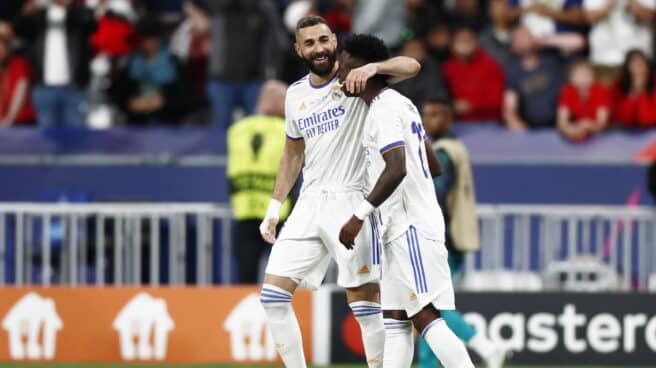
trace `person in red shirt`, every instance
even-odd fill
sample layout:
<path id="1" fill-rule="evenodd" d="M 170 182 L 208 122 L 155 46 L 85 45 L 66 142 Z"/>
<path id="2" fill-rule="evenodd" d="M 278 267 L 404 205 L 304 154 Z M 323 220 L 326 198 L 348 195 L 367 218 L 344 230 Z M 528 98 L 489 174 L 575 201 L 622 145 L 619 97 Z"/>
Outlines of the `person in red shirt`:
<path id="1" fill-rule="evenodd" d="M 28 60 L 18 55 L 14 55 L 12 51 L 13 37 L 13 30 L 9 24 L 5 22 L 0 22 L 0 126 L 10 126 L 20 124 L 33 124 L 36 120 L 36 115 L 31 102 L 29 93 L 30 85 L 33 75 L 31 67 Z"/>
<path id="2" fill-rule="evenodd" d="M 638 128 L 647 128 L 656 126 L 656 97 L 654 91 L 654 78 L 653 71 L 650 67 L 650 62 L 646 55 L 640 50 L 631 50 L 627 55 L 624 63 L 621 69 L 619 79 L 615 84 L 612 91 L 612 99 L 614 102 L 612 114 L 612 120 L 621 127 Z"/>
<path id="3" fill-rule="evenodd" d="M 461 27 L 454 32 L 451 48 L 452 56 L 443 64 L 443 72 L 451 96 L 454 103 L 454 110 L 459 121 L 500 121 L 501 117 L 503 93 L 505 87 L 503 70 L 496 61 L 478 46 L 473 28 Z"/>
<path id="4" fill-rule="evenodd" d="M 579 61 L 570 66 L 569 81 L 563 88 L 561 92 L 558 105 L 557 126 L 561 133 L 567 138 L 573 141 L 582 141 L 607 128 L 610 114 L 610 101 L 608 89 L 596 80 L 594 69 L 588 61 Z"/>

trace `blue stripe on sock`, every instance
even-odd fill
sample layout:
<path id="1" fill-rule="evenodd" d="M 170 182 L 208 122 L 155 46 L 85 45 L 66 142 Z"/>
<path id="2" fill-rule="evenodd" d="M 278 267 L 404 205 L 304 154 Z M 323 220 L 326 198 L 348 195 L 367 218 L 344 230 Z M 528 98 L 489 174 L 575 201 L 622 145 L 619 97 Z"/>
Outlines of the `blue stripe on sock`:
<path id="1" fill-rule="evenodd" d="M 434 320 L 430 323 L 423 329 L 421 333 L 421 337 L 424 338 L 426 333 L 437 323 L 443 320 L 442 318 L 439 318 Z"/>
<path id="2" fill-rule="evenodd" d="M 353 310 L 371 309 L 375 309 L 380 310 L 380 307 L 371 306 L 365 305 L 357 305 L 350 308 Z"/>
<path id="3" fill-rule="evenodd" d="M 415 283 L 415 289 L 418 293 L 419 291 L 419 287 L 417 271 L 414 260 L 414 257 L 412 249 L 412 244 L 410 238 L 409 231 L 406 231 L 406 237 L 411 266 L 412 266 L 414 279 Z"/>
<path id="4" fill-rule="evenodd" d="M 262 303 L 289 303 L 292 301 L 290 300 L 281 299 L 265 298 L 261 298 L 260 301 Z"/>
<path id="5" fill-rule="evenodd" d="M 275 290 L 268 288 L 264 288 L 264 286 L 261 290 L 263 291 L 261 292 L 269 292 L 269 293 L 278 295 L 282 297 L 287 297 L 291 298 L 291 294 Z"/>
<path id="6" fill-rule="evenodd" d="M 420 245 L 418 237 L 416 228 L 412 227 L 413 232 L 415 240 L 417 252 L 419 259 L 419 264 L 423 281 L 423 290 L 424 292 L 428 292 L 426 277 L 425 270 L 424 271 L 423 261 L 421 253 Z"/>
<path id="7" fill-rule="evenodd" d="M 381 313 L 381 311 L 379 309 L 378 311 L 374 311 L 362 312 L 358 313 L 354 312 L 354 314 L 356 317 L 360 317 L 372 315 Z"/>
<path id="8" fill-rule="evenodd" d="M 357 311 L 362 311 L 377 310 L 381 310 L 381 308 L 379 307 L 351 307 L 352 311 L 356 312 Z"/>
<path id="9" fill-rule="evenodd" d="M 268 298 L 279 299 L 283 299 L 291 301 L 291 297 L 282 297 L 275 294 L 271 294 L 263 292 L 260 295 L 261 297 L 266 299 Z"/>

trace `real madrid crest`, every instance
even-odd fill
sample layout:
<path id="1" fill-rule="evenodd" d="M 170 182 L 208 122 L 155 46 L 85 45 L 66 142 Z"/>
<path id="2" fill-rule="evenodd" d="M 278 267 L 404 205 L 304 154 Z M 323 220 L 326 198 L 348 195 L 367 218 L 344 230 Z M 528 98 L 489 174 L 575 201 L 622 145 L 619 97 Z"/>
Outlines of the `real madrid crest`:
<path id="1" fill-rule="evenodd" d="M 337 100 L 343 97 L 344 95 L 342 89 L 341 91 L 342 84 L 340 83 L 336 83 L 332 86 L 331 91 L 331 96 L 333 100 Z"/>

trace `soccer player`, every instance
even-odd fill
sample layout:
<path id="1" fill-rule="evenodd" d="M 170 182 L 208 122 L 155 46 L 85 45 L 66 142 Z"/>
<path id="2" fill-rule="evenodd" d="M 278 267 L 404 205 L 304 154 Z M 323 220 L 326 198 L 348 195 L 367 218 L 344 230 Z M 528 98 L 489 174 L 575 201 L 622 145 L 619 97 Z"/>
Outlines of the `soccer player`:
<path id="1" fill-rule="evenodd" d="M 464 263 L 465 252 L 479 250 L 479 234 L 475 206 L 474 182 L 467 147 L 452 133 L 453 107 L 448 99 L 436 97 L 427 99 L 423 106 L 422 117 L 427 135 L 433 139 L 432 148 L 438 159 L 442 172 L 440 176 L 434 180 L 438 201 L 441 206 L 446 222 L 446 244 L 449 254 L 448 259 L 452 278 L 458 277 Z M 464 316 L 458 310 L 444 310 L 440 312 L 449 327 L 462 341 L 482 358 L 488 368 L 501 368 L 508 352 L 502 345 L 489 339 L 464 320 Z M 439 364 L 429 346 L 420 338 L 418 342 L 419 368 L 434 368 Z"/>
<path id="2" fill-rule="evenodd" d="M 321 17 L 311 16 L 301 19 L 297 24 L 295 50 L 312 71 L 308 75 L 290 86 L 286 94 L 285 113 L 287 138 L 271 201 L 260 228 L 263 238 L 274 245 L 269 260 L 261 293 L 261 300 L 277 350 L 287 367 L 306 367 L 300 331 L 291 303 L 292 295 L 299 284 L 315 287 L 322 281 L 331 257 L 336 261 L 339 271 L 338 284 L 346 289 L 347 300 L 361 329 L 368 367 L 382 367 L 384 341 L 384 329 L 379 297 L 380 261 L 380 245 L 375 234 L 376 221 L 367 221 L 366 225 L 371 231 L 362 232 L 354 241 L 359 245 L 355 251 L 350 251 L 341 246 L 337 238 L 340 227 L 354 213 L 368 212 L 368 207 L 359 207 L 363 202 L 365 166 L 366 160 L 362 143 L 367 106 L 362 99 L 345 96 L 337 79 L 337 39 Z M 414 76 L 421 66 L 413 58 L 399 57 L 368 64 L 352 71 L 344 83 L 345 89 L 357 93 L 361 91 L 369 78 L 379 73 L 391 76 L 390 83 Z M 303 185 L 297 203 L 276 240 L 276 228 L 281 201 L 285 199 L 297 178 L 303 164 Z"/>
<path id="3" fill-rule="evenodd" d="M 359 244 L 353 244 L 367 216 L 379 219 L 383 248 L 381 295 L 386 334 L 384 368 L 410 368 L 412 361 L 413 350 L 412 325 L 417 329 L 446 368 L 474 368 L 463 342 L 449 328 L 441 317 L 440 310 L 455 310 L 454 293 L 447 260 L 448 253 L 445 244 L 445 224 L 435 193 L 430 166 L 436 159 L 433 154 L 427 156 L 427 142 L 420 114 L 411 101 L 392 89 L 386 89 L 385 76 L 377 75 L 369 80 L 360 96 L 370 107 L 367 115 L 364 142 L 368 157 L 367 175 L 371 191 L 363 202 L 368 211 L 354 214 L 341 230 L 339 237 L 344 247 L 357 251 Z M 352 69 L 368 63 L 387 59 L 389 53 L 381 39 L 365 35 L 354 35 L 346 40 L 340 58 L 340 80 Z"/>

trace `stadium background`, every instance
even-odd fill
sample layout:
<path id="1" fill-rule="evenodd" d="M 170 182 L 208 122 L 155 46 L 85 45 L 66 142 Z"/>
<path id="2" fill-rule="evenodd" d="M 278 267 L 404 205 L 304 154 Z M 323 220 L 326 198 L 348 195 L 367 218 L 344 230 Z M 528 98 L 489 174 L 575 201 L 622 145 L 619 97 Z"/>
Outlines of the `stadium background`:
<path id="1" fill-rule="evenodd" d="M 69 44 L 65 57 L 40 50 L 50 29 L 33 20 L 42 10 L 48 20 L 51 1 L 0 1 L 2 77 L 0 147 L 0 268 L 0 366 L 63 366 L 96 367 L 125 363 L 175 367 L 212 362 L 210 366 L 269 364 L 266 341 L 250 298 L 258 287 L 233 287 L 238 278 L 230 200 L 231 191 L 227 173 L 227 127 L 251 111 L 262 82 L 275 78 L 290 84 L 308 72 L 292 52 L 293 22 L 305 13 L 323 14 L 341 38 L 353 31 L 372 32 L 384 38 L 394 52 L 422 59 L 422 75 L 399 87 L 419 105 L 427 98 L 442 94 L 477 106 L 486 94 L 498 94 L 490 112 L 458 111 L 454 132 L 466 144 L 472 158 L 481 232 L 481 251 L 467 256 L 465 278 L 457 280 L 459 306 L 483 329 L 512 345 L 516 351 L 508 366 L 656 366 L 656 251 L 656 219 L 652 207 L 648 170 L 655 156 L 656 101 L 649 82 L 644 92 L 624 93 L 620 86 L 623 59 L 613 65 L 600 64 L 592 33 L 601 20 L 589 21 L 582 10 L 596 6 L 593 1 L 433 0 L 202 1 L 162 0 L 53 1 L 70 7 L 65 28 Z M 330 286 L 298 297 L 307 353 L 316 362 L 358 362 L 361 348 L 351 338 L 358 335 L 341 293 Z M 579 136 L 555 123 L 558 106 L 569 106 L 560 96 L 570 64 L 589 59 L 608 95 L 608 129 Z M 540 56 L 557 62 L 541 72 L 555 86 L 532 94 L 522 91 L 522 76 L 515 72 L 523 56 L 512 51 L 510 35 L 521 27 L 528 29 Z M 149 349 L 157 350 L 156 331 L 167 331 L 163 354 L 124 351 L 118 317 L 135 300 L 143 305 L 127 320 L 144 322 Z M 568 346 L 562 325 L 542 321 L 541 330 L 529 322 L 539 313 L 560 317 L 570 306 L 586 317 L 575 337 L 585 341 L 583 351 Z M 453 59 L 454 34 L 471 28 L 487 58 L 475 66 Z M 146 39 L 158 43 L 165 83 L 139 74 L 139 56 Z M 655 3 L 641 0 L 642 8 L 618 2 L 637 14 L 624 19 L 631 31 L 652 33 Z M 539 101 L 535 111 L 518 111 L 527 129 L 510 122 L 503 97 L 509 90 L 522 95 L 522 101 Z M 11 353 L 11 331 L 22 331 L 26 323 L 36 328 L 35 342 L 43 351 L 30 353 L 30 336 L 22 335 L 26 353 Z M 631 38 L 620 34 L 600 48 L 619 48 Z M 162 98 L 140 99 L 145 84 Z M 56 338 L 52 357 L 46 353 L 48 331 Z M 622 115 L 626 106 L 644 112 L 639 117 Z M 651 70 L 651 45 L 635 44 L 644 50 Z M 56 313 L 41 313 L 50 300 Z M 21 95 L 19 110 L 10 106 Z M 230 50 L 216 53 L 218 43 Z M 32 307 L 15 308 L 23 300 Z M 326 282 L 335 281 L 333 269 Z M 463 69 L 448 69 L 449 62 Z"/>

